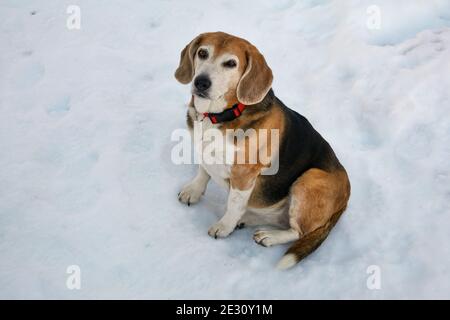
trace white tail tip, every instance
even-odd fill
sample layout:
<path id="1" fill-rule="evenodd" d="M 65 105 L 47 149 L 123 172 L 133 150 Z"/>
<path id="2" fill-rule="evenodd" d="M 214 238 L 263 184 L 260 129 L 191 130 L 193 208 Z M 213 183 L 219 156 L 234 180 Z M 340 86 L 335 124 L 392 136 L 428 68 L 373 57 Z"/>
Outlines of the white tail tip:
<path id="1" fill-rule="evenodd" d="M 277 265 L 277 269 L 282 270 L 288 269 L 292 267 L 298 263 L 296 262 L 298 262 L 296 257 L 295 254 L 290 253 L 283 256 L 281 260 L 279 261 Z"/>

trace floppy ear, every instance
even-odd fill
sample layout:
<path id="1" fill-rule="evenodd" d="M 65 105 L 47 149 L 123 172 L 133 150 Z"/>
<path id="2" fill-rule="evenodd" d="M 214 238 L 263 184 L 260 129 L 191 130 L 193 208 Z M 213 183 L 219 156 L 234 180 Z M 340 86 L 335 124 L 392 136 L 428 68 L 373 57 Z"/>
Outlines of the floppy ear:
<path id="1" fill-rule="evenodd" d="M 198 44 L 200 43 L 201 35 L 200 35 L 195 38 L 183 49 L 181 53 L 179 65 L 175 73 L 175 77 L 180 83 L 185 84 L 191 82 L 194 75 L 194 56 L 198 48 Z"/>
<path id="2" fill-rule="evenodd" d="M 237 97 L 240 102 L 246 105 L 250 105 L 258 103 L 262 101 L 270 89 L 272 84 L 273 77 L 272 72 L 261 53 L 253 46 L 246 51 L 247 61 L 247 66 L 237 86 Z"/>

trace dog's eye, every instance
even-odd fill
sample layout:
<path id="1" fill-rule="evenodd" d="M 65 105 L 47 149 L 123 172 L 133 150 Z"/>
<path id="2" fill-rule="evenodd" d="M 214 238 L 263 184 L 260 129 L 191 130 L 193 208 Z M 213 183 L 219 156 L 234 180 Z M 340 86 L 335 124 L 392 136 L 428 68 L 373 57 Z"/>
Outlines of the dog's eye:
<path id="1" fill-rule="evenodd" d="M 203 60 L 207 59 L 208 57 L 208 51 L 204 49 L 200 49 L 198 52 L 198 57 Z"/>
<path id="2" fill-rule="evenodd" d="M 229 60 L 223 63 L 223 66 L 228 68 L 232 68 L 236 67 L 237 64 L 235 60 L 234 59 L 230 59 L 232 60 Z"/>

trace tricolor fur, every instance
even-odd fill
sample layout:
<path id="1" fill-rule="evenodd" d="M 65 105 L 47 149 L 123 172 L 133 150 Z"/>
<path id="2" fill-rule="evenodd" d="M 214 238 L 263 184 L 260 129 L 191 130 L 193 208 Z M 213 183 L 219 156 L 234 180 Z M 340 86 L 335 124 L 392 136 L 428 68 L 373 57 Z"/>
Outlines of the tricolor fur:
<path id="1" fill-rule="evenodd" d="M 278 265 L 281 269 L 291 267 L 314 250 L 322 243 L 345 209 L 350 195 L 350 185 L 347 174 L 330 146 L 303 116 L 285 106 L 274 94 L 271 88 L 273 75 L 262 54 L 246 40 L 221 32 L 200 34 L 183 49 L 175 77 L 183 84 L 192 83 L 192 98 L 188 109 L 187 122 L 191 129 L 196 121 L 202 121 L 206 127 L 214 127 L 225 133 L 225 129 L 278 129 L 280 141 L 276 145 L 279 164 L 278 172 L 273 175 L 262 175 L 267 166 L 259 162 L 252 164 L 200 164 L 197 176 L 179 192 L 179 200 L 190 205 L 199 201 L 211 178 L 229 190 L 226 212 L 223 217 L 208 230 L 209 235 L 215 238 L 227 237 L 239 226 L 270 225 L 279 228 L 275 230 L 257 230 L 254 235 L 254 240 L 265 247 L 294 241 Z M 231 121 L 215 124 L 204 118 L 203 113 L 219 113 L 239 102 L 245 104 L 246 108 L 241 116 Z M 269 142 L 258 147 L 268 147 Z M 274 150 L 268 150 L 274 158 Z M 241 152 L 247 156 L 245 147 Z"/>

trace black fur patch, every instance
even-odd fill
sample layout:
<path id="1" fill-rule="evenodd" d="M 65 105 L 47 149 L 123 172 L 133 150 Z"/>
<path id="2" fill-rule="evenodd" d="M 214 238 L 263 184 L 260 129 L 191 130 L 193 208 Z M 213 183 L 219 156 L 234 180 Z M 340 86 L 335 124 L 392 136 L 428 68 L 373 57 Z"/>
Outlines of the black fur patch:
<path id="1" fill-rule="evenodd" d="M 267 205 L 273 205 L 287 196 L 292 185 L 304 172 L 312 168 L 316 168 L 330 172 L 342 168 L 334 152 L 328 143 L 312 126 L 306 118 L 285 106 L 279 99 L 275 97 L 275 102 L 281 109 L 285 117 L 285 126 L 283 136 L 281 137 L 279 155 L 279 169 L 276 175 L 261 175 L 259 179 L 261 187 L 259 194 Z"/>

